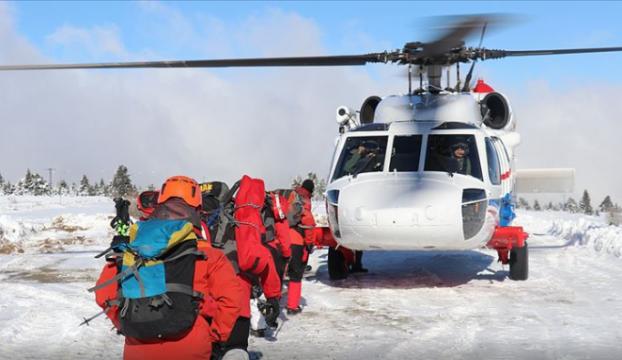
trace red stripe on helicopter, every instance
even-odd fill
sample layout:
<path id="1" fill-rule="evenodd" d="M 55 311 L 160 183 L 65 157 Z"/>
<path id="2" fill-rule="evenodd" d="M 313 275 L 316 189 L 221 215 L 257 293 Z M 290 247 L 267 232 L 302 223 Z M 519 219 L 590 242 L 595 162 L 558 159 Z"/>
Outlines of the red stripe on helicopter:
<path id="1" fill-rule="evenodd" d="M 505 173 L 501 174 L 501 180 L 505 180 L 509 178 L 511 173 L 511 170 L 509 170 Z"/>

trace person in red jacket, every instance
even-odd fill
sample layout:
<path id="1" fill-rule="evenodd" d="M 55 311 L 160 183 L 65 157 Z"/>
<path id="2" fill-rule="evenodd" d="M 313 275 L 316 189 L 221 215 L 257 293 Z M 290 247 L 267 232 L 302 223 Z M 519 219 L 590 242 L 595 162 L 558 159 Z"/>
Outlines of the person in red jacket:
<path id="1" fill-rule="evenodd" d="M 196 259 L 193 278 L 193 289 L 203 294 L 199 304 L 199 313 L 190 330 L 179 339 L 158 341 L 143 341 L 129 337 L 125 337 L 124 360 L 140 359 L 210 359 L 212 354 L 212 343 L 222 343 L 227 341 L 240 311 L 242 292 L 233 268 L 221 251 L 211 248 L 207 240 L 199 238 L 196 248 L 206 256 Z M 202 234 L 200 219 L 198 213 L 201 203 L 201 197 L 197 182 L 187 177 L 172 177 L 165 182 L 159 195 L 157 206 L 149 219 L 186 220 L 194 225 L 195 234 Z M 106 313 L 117 329 L 122 330 L 120 326 L 119 308 L 115 305 L 108 308 L 108 304 L 118 298 L 119 285 L 115 280 L 111 285 L 102 287 L 96 290 L 96 302 L 101 308 L 108 309 Z M 107 262 L 97 282 L 98 285 L 103 284 L 116 276 L 118 272 L 118 265 L 114 260 Z"/>
<path id="2" fill-rule="evenodd" d="M 240 271 L 239 277 L 241 282 L 245 300 L 243 304 L 241 315 L 250 319 L 250 302 L 253 276 L 258 278 L 267 301 L 267 309 L 269 313 L 265 315 L 269 326 L 275 326 L 277 317 L 280 310 L 279 301 L 281 294 L 281 281 L 270 251 L 262 244 L 262 235 L 266 234 L 261 215 L 265 199 L 265 186 L 262 179 L 253 179 L 245 175 L 241 180 L 239 188 L 235 198 L 235 210 L 234 217 L 236 221 L 235 235 L 237 246 L 237 258 Z"/>
<path id="3" fill-rule="evenodd" d="M 307 179 L 289 195 L 290 215 L 297 211 L 290 208 L 298 203 L 301 207 L 299 216 L 294 215 L 290 216 L 290 223 L 291 258 L 288 270 L 289 279 L 287 309 L 287 314 L 293 315 L 300 313 L 303 309 L 299 306 L 301 295 L 301 280 L 307 264 L 309 254 L 312 249 L 315 242 L 315 233 L 313 230 L 316 224 L 311 209 L 311 199 L 314 189 L 314 184 L 311 179 Z M 303 204 L 299 204 L 301 200 Z"/>

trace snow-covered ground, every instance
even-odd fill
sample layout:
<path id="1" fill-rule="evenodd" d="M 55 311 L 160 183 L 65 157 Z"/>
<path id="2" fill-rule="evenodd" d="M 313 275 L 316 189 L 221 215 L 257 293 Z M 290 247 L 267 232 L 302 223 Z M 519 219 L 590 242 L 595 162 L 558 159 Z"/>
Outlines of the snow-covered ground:
<path id="1" fill-rule="evenodd" d="M 487 250 L 463 252 L 368 252 L 363 259 L 371 273 L 336 282 L 328 281 L 325 250 L 315 251 L 310 261 L 314 268 L 303 282 L 304 312 L 285 321 L 275 340 L 251 339 L 250 348 L 265 359 L 563 359 L 619 359 L 622 351 L 622 228 L 609 226 L 600 218 L 555 212 L 520 212 L 515 224 L 524 225 L 530 234 L 530 280 L 516 283 L 507 279 L 507 268 L 498 263 L 494 252 Z M 92 284 L 102 263 L 92 257 L 107 245 L 110 235 L 107 225 L 115 207 L 110 199 L 101 198 L 0 198 L 0 243 L 6 255 L 0 255 L 0 359 L 30 359 L 121 358 L 123 340 L 113 332 L 107 319 L 99 318 L 89 326 L 77 327 L 83 318 L 99 311 L 87 289 Z"/>

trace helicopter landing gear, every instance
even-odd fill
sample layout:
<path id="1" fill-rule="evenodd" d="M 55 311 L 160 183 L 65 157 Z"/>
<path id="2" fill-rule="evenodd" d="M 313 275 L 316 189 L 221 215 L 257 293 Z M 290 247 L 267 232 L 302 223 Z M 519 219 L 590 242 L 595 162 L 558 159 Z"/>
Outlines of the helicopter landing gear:
<path id="1" fill-rule="evenodd" d="M 509 226 L 507 227 L 497 227 L 492 238 L 488 244 L 488 247 L 497 250 L 499 257 L 499 261 L 503 264 L 509 264 L 510 269 L 509 278 L 518 281 L 527 280 L 528 276 L 528 246 L 526 241 L 528 234 L 523 231 L 522 227 L 517 227 Z"/>
<path id="2" fill-rule="evenodd" d="M 523 247 L 518 248 L 514 248 L 510 251 L 509 264 L 510 270 L 509 274 L 509 278 L 513 280 L 527 280 L 528 276 L 528 246 L 526 242 L 525 242 Z"/>

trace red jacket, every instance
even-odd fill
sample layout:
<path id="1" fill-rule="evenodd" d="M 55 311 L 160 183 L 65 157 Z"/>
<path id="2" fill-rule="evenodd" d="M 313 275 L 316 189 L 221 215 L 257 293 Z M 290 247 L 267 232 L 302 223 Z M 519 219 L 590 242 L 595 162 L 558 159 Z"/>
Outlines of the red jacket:
<path id="1" fill-rule="evenodd" d="M 200 312 L 191 331 L 180 340 L 155 343 L 145 343 L 133 338 L 125 337 L 124 359 L 128 360 L 139 359 L 168 359 L 172 358 L 181 359 L 210 359 L 211 355 L 212 342 L 222 342 L 227 340 L 240 311 L 240 300 L 242 292 L 234 271 L 229 262 L 221 251 L 211 248 L 207 241 L 199 240 L 199 249 L 206 254 L 206 260 L 196 260 L 194 279 L 194 289 L 204 294 L 204 299 L 200 306 Z M 106 300 L 117 298 L 117 284 L 115 283 L 96 291 L 96 303 L 104 309 Z M 116 265 L 107 262 L 96 284 L 102 283 L 115 276 L 117 272 Z M 115 326 L 119 329 L 118 314 L 118 308 L 113 307 L 107 314 Z"/>
<path id="2" fill-rule="evenodd" d="M 238 261 L 240 270 L 259 277 L 266 298 L 278 298 L 281 294 L 281 282 L 270 251 L 262 245 L 261 235 L 265 233 L 261 213 L 265 200 L 265 187 L 262 179 L 253 179 L 245 175 L 241 180 L 239 189 L 235 199 L 235 211 L 234 216 L 237 223 L 235 230 L 238 254 Z"/>

